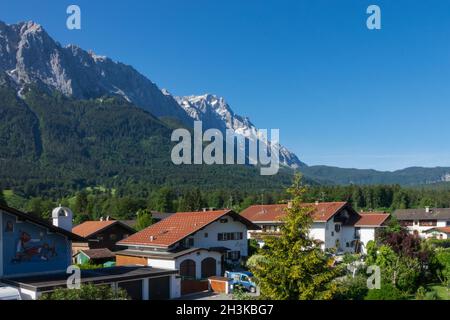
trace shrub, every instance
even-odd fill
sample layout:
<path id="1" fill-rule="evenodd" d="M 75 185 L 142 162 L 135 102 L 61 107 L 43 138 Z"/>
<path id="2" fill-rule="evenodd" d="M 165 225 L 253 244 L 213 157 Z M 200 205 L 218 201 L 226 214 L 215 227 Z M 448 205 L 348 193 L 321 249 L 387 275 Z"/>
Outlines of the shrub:
<path id="1" fill-rule="evenodd" d="M 446 249 L 437 249 L 436 252 L 435 256 L 438 263 L 437 271 L 436 272 L 438 277 L 442 284 L 446 285 L 450 285 L 450 248 Z"/>
<path id="2" fill-rule="evenodd" d="M 103 265 L 99 264 L 99 265 L 88 263 L 84 263 L 82 264 L 77 264 L 78 267 L 82 270 L 90 270 L 99 269 L 103 268 Z"/>
<path id="3" fill-rule="evenodd" d="M 98 286 L 91 284 L 87 284 L 85 285 L 81 285 L 80 289 L 76 289 L 60 288 L 51 293 L 43 294 L 40 300 L 127 300 L 128 296 L 125 290 L 119 289 L 116 291 L 111 288 L 111 286 L 106 285 L 102 285 Z"/>
<path id="4" fill-rule="evenodd" d="M 347 277 L 343 280 L 339 281 L 338 286 L 338 291 L 334 299 L 341 300 L 364 300 L 364 299 L 368 292 L 367 281 L 366 277 L 360 276 L 353 277 Z"/>
<path id="5" fill-rule="evenodd" d="M 429 239 L 428 242 L 433 246 L 436 248 L 450 248 L 450 239 Z"/>
<path id="6" fill-rule="evenodd" d="M 358 254 L 353 254 L 346 252 L 343 257 L 342 263 L 349 264 L 359 260 L 361 256 Z"/>
<path id="7" fill-rule="evenodd" d="M 369 290 L 367 296 L 366 294 L 365 300 L 402 300 L 406 299 L 406 298 L 402 292 L 391 284 L 382 284 L 380 289 L 375 289 Z"/>

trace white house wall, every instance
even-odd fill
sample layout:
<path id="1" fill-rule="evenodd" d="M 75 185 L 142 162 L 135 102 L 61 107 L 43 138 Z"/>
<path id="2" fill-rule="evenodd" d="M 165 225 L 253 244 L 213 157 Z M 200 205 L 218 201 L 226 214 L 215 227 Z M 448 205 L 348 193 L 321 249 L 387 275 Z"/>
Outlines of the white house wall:
<path id="1" fill-rule="evenodd" d="M 150 266 L 156 268 L 167 269 L 174 270 L 176 269 L 174 260 L 169 260 L 159 259 L 149 258 L 148 261 L 148 266 Z"/>
<path id="2" fill-rule="evenodd" d="M 407 228 L 412 234 L 414 231 L 418 232 L 419 236 L 423 238 L 426 238 L 430 236 L 430 233 L 424 233 L 424 232 L 437 227 L 443 227 L 447 226 L 447 220 L 437 220 L 436 226 L 420 226 L 418 220 L 414 221 L 413 222 L 414 226 L 407 226 Z"/>
<path id="3" fill-rule="evenodd" d="M 355 228 L 352 226 L 345 226 L 341 228 L 341 233 L 340 231 L 341 238 L 340 243 L 341 241 L 341 249 L 345 252 L 354 252 L 354 246 L 352 246 L 353 239 L 354 241 L 355 239 Z"/>
<path id="4" fill-rule="evenodd" d="M 203 250 L 195 252 L 194 252 L 190 254 L 184 255 L 180 257 L 175 260 L 175 269 L 181 270 L 180 269 L 180 264 L 184 261 L 189 259 L 194 261 L 196 266 L 196 278 L 199 279 L 201 278 L 201 262 L 205 259 L 210 257 L 215 259 L 216 261 L 216 276 L 221 276 L 220 272 L 221 268 L 221 258 L 222 254 L 218 252 Z"/>
<path id="5" fill-rule="evenodd" d="M 316 222 L 312 224 L 309 234 L 312 239 L 318 240 L 323 242 L 322 249 L 325 249 L 325 225 L 327 224 L 323 223 L 320 223 Z"/>
<path id="6" fill-rule="evenodd" d="M 228 223 L 221 223 L 218 221 L 214 222 L 198 232 L 189 238 L 194 238 L 194 247 L 204 248 L 217 247 L 224 247 L 228 248 L 233 251 L 240 251 L 241 256 L 248 256 L 248 252 L 247 227 L 242 223 L 238 221 L 234 221 L 232 217 L 228 216 L 224 216 L 224 218 L 228 219 Z M 242 232 L 243 236 L 243 240 L 238 240 L 218 241 L 218 233 L 225 233 L 228 232 Z M 205 233 L 207 233 L 209 237 L 205 237 Z"/>
<path id="7" fill-rule="evenodd" d="M 335 224 L 337 224 L 338 223 L 334 223 L 333 219 L 331 219 L 326 223 L 325 238 L 325 249 L 334 248 L 336 248 L 336 240 L 340 239 L 340 232 L 335 232 Z"/>
<path id="8" fill-rule="evenodd" d="M 176 275 L 172 275 L 170 281 L 170 298 L 173 299 L 179 298 L 181 295 L 181 279 L 180 277 Z"/>
<path id="9" fill-rule="evenodd" d="M 361 229 L 360 227 L 360 240 L 363 244 L 362 249 L 362 253 L 367 253 L 366 249 L 367 245 L 368 242 L 371 241 L 375 240 L 375 228 L 366 227 L 362 227 Z"/>

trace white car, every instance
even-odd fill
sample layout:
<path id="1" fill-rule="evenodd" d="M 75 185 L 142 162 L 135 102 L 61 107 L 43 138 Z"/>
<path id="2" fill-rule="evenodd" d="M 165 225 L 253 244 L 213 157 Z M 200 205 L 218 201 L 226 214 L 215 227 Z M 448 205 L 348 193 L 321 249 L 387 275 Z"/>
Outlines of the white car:
<path id="1" fill-rule="evenodd" d="M 18 289 L 13 287 L 5 286 L 4 286 L 0 284 L 0 300 L 21 300 L 21 297 Z"/>

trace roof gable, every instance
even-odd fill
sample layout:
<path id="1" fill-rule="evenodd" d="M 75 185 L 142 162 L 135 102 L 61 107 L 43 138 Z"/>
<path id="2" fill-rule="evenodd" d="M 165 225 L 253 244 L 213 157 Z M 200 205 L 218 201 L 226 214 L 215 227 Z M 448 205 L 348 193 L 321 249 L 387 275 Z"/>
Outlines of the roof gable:
<path id="1" fill-rule="evenodd" d="M 115 257 L 115 253 L 106 248 L 100 248 L 98 249 L 94 249 L 80 250 L 79 253 L 81 253 L 85 255 L 87 257 L 91 259 L 100 259 L 113 258 Z"/>
<path id="2" fill-rule="evenodd" d="M 426 208 L 422 208 L 418 209 L 397 209 L 394 213 L 398 220 L 418 220 L 420 219 L 427 220 L 425 219 L 436 220 L 440 219 L 445 220 L 450 220 L 450 208 L 429 208 L 428 213 Z"/>
<path id="3" fill-rule="evenodd" d="M 169 247 L 202 229 L 221 218 L 228 215 L 244 224 L 250 229 L 258 229 L 258 227 L 248 220 L 231 210 L 218 210 L 214 211 L 194 212 L 183 212 L 177 213 L 119 242 L 118 245 L 145 245 L 165 247 Z"/>
<path id="4" fill-rule="evenodd" d="M 286 215 L 286 209 L 288 208 L 288 204 L 276 204 L 274 205 L 257 205 L 251 206 L 243 211 L 241 214 L 242 216 L 255 223 L 260 222 L 281 222 Z M 319 203 L 306 203 L 302 205 L 305 207 L 310 207 L 312 211 L 313 222 L 325 222 L 332 218 L 336 214 L 342 210 L 348 204 L 345 202 L 323 202 Z"/>
<path id="5" fill-rule="evenodd" d="M 390 214 L 386 213 L 378 213 L 373 212 L 375 213 L 360 213 L 359 216 L 360 216 L 359 220 L 355 223 L 355 227 L 378 227 L 383 225 L 387 220 L 390 216 Z"/>
<path id="6" fill-rule="evenodd" d="M 94 235 L 104 230 L 113 226 L 114 225 L 118 225 L 134 233 L 134 229 L 123 223 L 117 220 L 109 220 L 107 221 L 88 221 L 84 222 L 79 225 L 75 226 L 72 230 L 72 232 L 86 238 L 92 237 Z"/>
<path id="7" fill-rule="evenodd" d="M 82 242 L 86 240 L 82 237 L 74 233 L 61 228 L 57 227 L 50 223 L 44 220 L 34 216 L 28 213 L 23 212 L 16 209 L 1 205 L 0 206 L 0 210 L 12 215 L 16 216 L 24 220 L 46 228 L 51 232 L 59 234 L 66 236 L 69 240 Z"/>

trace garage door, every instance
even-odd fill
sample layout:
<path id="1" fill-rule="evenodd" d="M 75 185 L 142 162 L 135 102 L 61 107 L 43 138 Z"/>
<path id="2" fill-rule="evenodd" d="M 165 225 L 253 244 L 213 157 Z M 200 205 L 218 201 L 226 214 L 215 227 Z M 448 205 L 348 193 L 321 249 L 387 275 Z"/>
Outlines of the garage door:
<path id="1" fill-rule="evenodd" d="M 126 290 L 129 296 L 132 300 L 142 300 L 142 280 L 135 280 L 137 281 L 132 281 L 122 282 L 118 283 L 118 287 L 123 289 Z"/>
<path id="2" fill-rule="evenodd" d="M 211 257 L 209 257 L 202 260 L 201 265 L 201 270 L 202 278 L 205 279 L 212 276 L 216 276 L 216 266 L 217 264 L 215 259 Z"/>
<path id="3" fill-rule="evenodd" d="M 150 278 L 149 281 L 149 299 L 152 300 L 166 300 L 170 299 L 170 277 L 161 277 L 157 278 Z"/>

